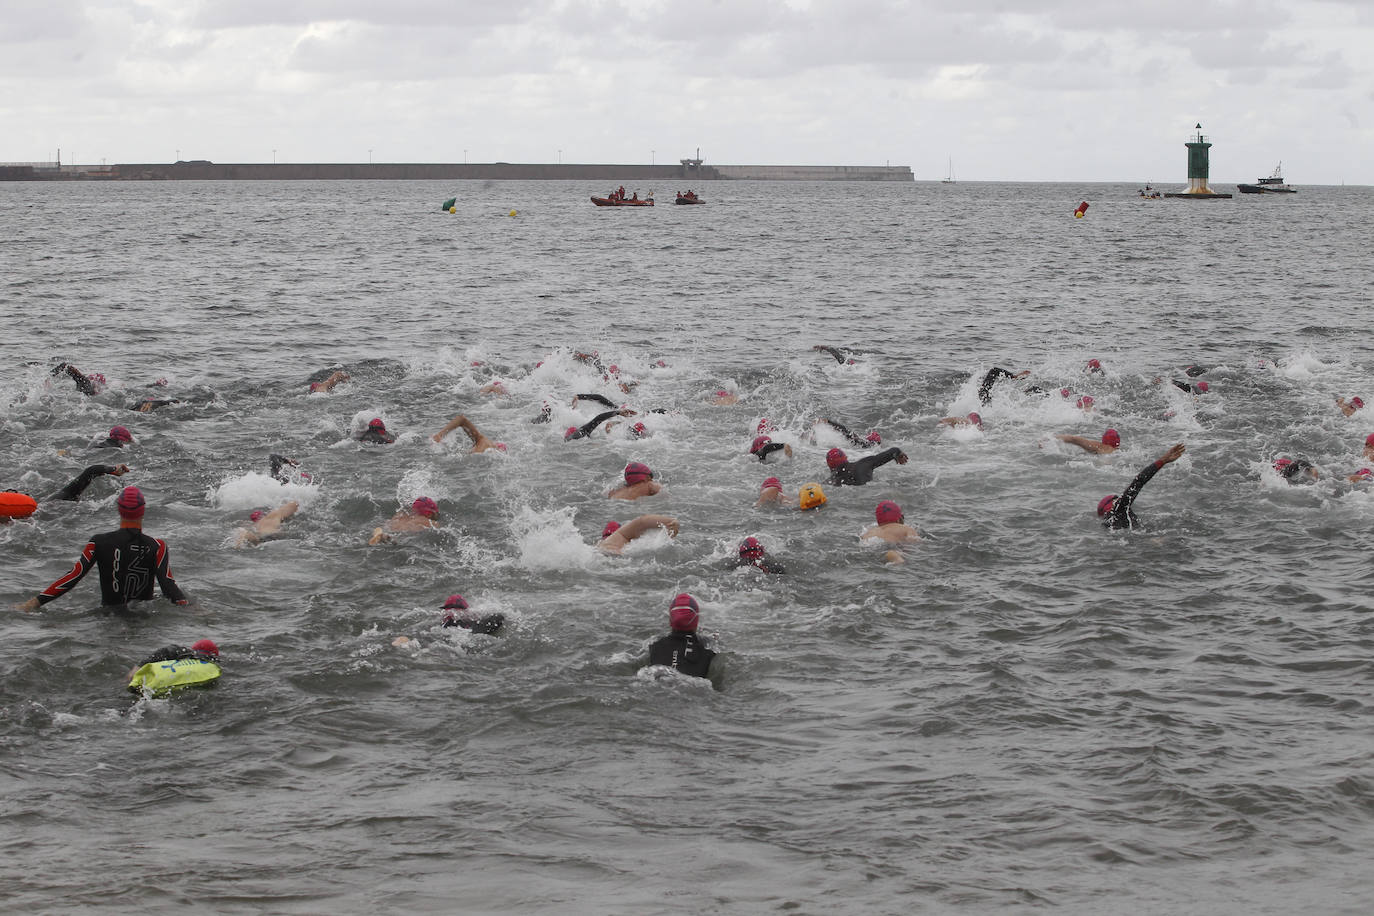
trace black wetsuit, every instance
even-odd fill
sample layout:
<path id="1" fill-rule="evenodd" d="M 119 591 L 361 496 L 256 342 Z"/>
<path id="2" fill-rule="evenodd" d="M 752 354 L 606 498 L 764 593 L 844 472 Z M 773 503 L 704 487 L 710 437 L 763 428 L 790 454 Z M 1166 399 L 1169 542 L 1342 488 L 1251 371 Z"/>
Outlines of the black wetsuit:
<path id="1" fill-rule="evenodd" d="M 856 461 L 847 462 L 831 471 L 830 483 L 834 485 L 864 485 L 872 480 L 875 469 L 902 456 L 900 448 L 892 447 L 876 454 L 865 457 Z"/>
<path id="2" fill-rule="evenodd" d="M 395 442 L 395 437 L 387 432 L 370 427 L 358 436 L 358 441 L 368 444 L 391 444 Z"/>
<path id="3" fill-rule="evenodd" d="M 285 468 L 296 466 L 294 462 L 285 456 L 273 453 L 269 455 L 270 473 L 273 478 L 284 484 L 290 482 L 291 478 L 291 472 Z"/>
<path id="4" fill-rule="evenodd" d="M 1183 391 L 1194 394 L 1204 393 L 1193 385 L 1188 383 L 1177 380 L 1171 380 L 1173 385 Z"/>
<path id="5" fill-rule="evenodd" d="M 739 557 L 733 558 L 727 561 L 728 568 L 735 569 L 747 567 L 753 567 L 763 572 L 771 574 L 785 574 L 785 568 L 783 564 L 766 556 L 755 560 L 751 560 Z"/>
<path id="6" fill-rule="evenodd" d="M 649 664 L 671 667 L 684 674 L 706 678 L 708 674 L 711 662 L 716 653 L 705 646 L 696 633 L 681 632 L 675 630 L 651 644 L 649 651 Z"/>
<path id="7" fill-rule="evenodd" d="M 1163 466 L 1162 462 L 1156 461 L 1148 465 L 1133 479 L 1124 492 L 1116 497 L 1109 512 L 1103 517 L 1103 525 L 1111 530 L 1126 530 L 1140 526 L 1138 520 L 1132 510 L 1132 504 L 1142 488 Z"/>
<path id="8" fill-rule="evenodd" d="M 569 434 L 566 438 L 570 441 L 590 436 L 594 431 L 596 427 L 610 418 L 620 415 L 620 410 L 616 409 L 601 413 L 578 429 Z"/>
<path id="9" fill-rule="evenodd" d="M 552 408 L 549 404 L 544 404 L 539 415 L 534 418 L 530 423 L 537 424 L 552 422 Z"/>
<path id="10" fill-rule="evenodd" d="M 1014 374 L 1000 367 L 993 367 L 985 376 L 978 389 L 978 396 L 981 403 L 985 405 L 991 402 L 991 389 L 994 383 L 1003 378 L 1015 378 Z"/>
<path id="11" fill-rule="evenodd" d="M 1196 377 L 1205 374 L 1208 370 L 1207 368 L 1198 366 L 1189 366 L 1184 371 L 1185 374 L 1190 377 Z"/>
<path id="12" fill-rule="evenodd" d="M 78 390 L 87 395 L 95 395 L 97 391 L 94 382 L 74 367 L 64 362 L 55 367 L 51 373 L 54 377 L 65 371 L 74 381 Z"/>
<path id="13" fill-rule="evenodd" d="M 853 351 L 844 350 L 831 346 L 818 346 L 814 348 L 818 351 L 827 353 L 837 360 L 842 365 L 848 362 L 853 362 L 845 354 Z"/>
<path id="14" fill-rule="evenodd" d="M 169 551 L 165 542 L 134 528 L 123 528 L 113 531 L 94 535 L 84 548 L 72 570 L 54 582 L 37 597 L 41 605 L 59 598 L 77 584 L 95 564 L 98 568 L 104 605 L 121 605 L 131 601 L 152 599 L 155 580 L 165 597 L 177 603 L 184 603 L 188 600 L 171 575 Z"/>
<path id="15" fill-rule="evenodd" d="M 606 397 L 599 394 L 579 394 L 575 396 L 577 400 L 591 400 L 611 408 L 618 408 L 617 404 Z"/>
<path id="16" fill-rule="evenodd" d="M 1307 460 L 1301 458 L 1292 461 L 1281 469 L 1278 473 L 1291 483 L 1300 474 L 1309 470 L 1315 470 L 1314 465 Z"/>
<path id="17" fill-rule="evenodd" d="M 823 419 L 824 422 L 839 432 L 848 439 L 850 443 L 857 447 L 864 448 L 870 447 L 874 444 L 868 440 L 859 436 L 843 425 L 830 419 Z"/>
<path id="18" fill-rule="evenodd" d="M 52 495 L 49 499 L 56 500 L 76 501 L 93 481 L 100 476 L 114 474 L 117 466 L 99 465 L 94 465 L 87 468 L 76 478 Z"/>
<path id="19" fill-rule="evenodd" d="M 479 634 L 494 635 L 500 631 L 504 624 L 504 615 L 497 613 L 479 617 L 471 615 L 461 615 L 447 614 L 442 622 L 442 627 L 459 627 Z"/>
<path id="20" fill-rule="evenodd" d="M 102 441 L 91 446 L 98 449 L 109 448 L 123 448 L 125 441 L 112 437 L 108 437 Z"/>
<path id="21" fill-rule="evenodd" d="M 221 664 L 219 656 L 212 653 L 195 650 L 184 646 L 170 645 L 158 650 L 151 655 L 138 662 L 137 667 L 160 662 L 186 660 L 196 660 Z"/>
<path id="22" fill-rule="evenodd" d="M 760 461 L 765 461 L 768 455 L 779 450 L 785 450 L 787 446 L 783 443 L 773 442 L 770 441 L 757 449 L 754 453 Z"/>

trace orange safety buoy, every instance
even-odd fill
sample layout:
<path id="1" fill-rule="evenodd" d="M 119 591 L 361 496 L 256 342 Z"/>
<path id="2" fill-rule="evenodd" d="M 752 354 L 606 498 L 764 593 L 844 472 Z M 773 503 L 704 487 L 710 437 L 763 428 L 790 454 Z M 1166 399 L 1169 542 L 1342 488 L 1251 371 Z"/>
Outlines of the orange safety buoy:
<path id="1" fill-rule="evenodd" d="M 37 508 L 37 502 L 32 496 L 12 491 L 0 492 L 0 518 L 7 519 L 16 519 L 25 518 L 33 514 Z"/>
<path id="2" fill-rule="evenodd" d="M 1088 201 L 1082 201 L 1074 212 L 1074 217 L 1080 219 L 1083 217 L 1089 206 Z"/>

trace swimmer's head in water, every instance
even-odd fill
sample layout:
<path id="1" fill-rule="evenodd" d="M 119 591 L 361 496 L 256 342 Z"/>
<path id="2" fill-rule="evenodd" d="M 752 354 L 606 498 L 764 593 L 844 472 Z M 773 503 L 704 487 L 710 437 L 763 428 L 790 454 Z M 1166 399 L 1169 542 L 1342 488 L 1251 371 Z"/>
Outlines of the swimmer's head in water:
<path id="1" fill-rule="evenodd" d="M 1113 428 L 1109 428 L 1103 434 L 1101 438 L 1102 443 L 1114 447 L 1119 447 L 1121 440 L 1119 432 Z"/>
<path id="2" fill-rule="evenodd" d="M 745 539 L 738 547 L 738 554 L 741 560 L 754 561 L 764 558 L 765 551 L 763 546 L 756 537 L 750 536 Z"/>
<path id="3" fill-rule="evenodd" d="M 966 416 L 969 422 L 981 430 L 983 427 L 983 421 L 980 415 L 976 412 L 971 412 Z"/>
<path id="4" fill-rule="evenodd" d="M 653 474 L 652 470 L 646 465 L 640 462 L 630 462 L 624 470 L 623 476 L 626 483 L 632 485 L 644 482 L 652 478 Z"/>
<path id="5" fill-rule="evenodd" d="M 419 497 L 412 502 L 412 509 L 415 514 L 428 518 L 433 518 L 437 517 L 439 510 L 437 503 L 431 498 L 427 497 Z"/>
<path id="6" fill-rule="evenodd" d="M 769 418 L 765 417 L 760 419 L 757 425 L 756 431 L 761 434 L 776 431 L 776 428 Z"/>
<path id="7" fill-rule="evenodd" d="M 1198 393 L 1205 393 L 1209 391 L 1210 387 L 1208 382 L 1204 381 L 1199 381 L 1194 387 Z"/>
<path id="8" fill-rule="evenodd" d="M 109 431 L 109 438 L 122 443 L 127 442 L 132 442 L 133 438 L 131 432 L 125 427 L 121 425 L 115 425 Z"/>
<path id="9" fill-rule="evenodd" d="M 615 533 L 622 525 L 617 521 L 612 520 L 607 523 L 604 528 L 601 536 L 603 540 Z"/>
<path id="10" fill-rule="evenodd" d="M 771 438 L 766 435 L 758 435 L 753 441 L 749 450 L 750 454 L 756 454 L 765 446 L 771 443 Z"/>
<path id="11" fill-rule="evenodd" d="M 264 510 L 258 509 L 251 512 L 249 517 L 251 522 L 255 523 L 262 519 L 267 514 Z"/>
<path id="12" fill-rule="evenodd" d="M 1374 478 L 1374 471 L 1369 468 L 1362 468 L 1353 475 L 1352 476 L 1359 481 L 1365 481 Z"/>
<path id="13" fill-rule="evenodd" d="M 1365 445 L 1368 449 L 1368 447 L 1374 446 L 1374 433 L 1370 433 L 1367 437 L 1365 441 Z"/>
<path id="14" fill-rule="evenodd" d="M 1089 395 L 1084 395 L 1077 400 L 1076 405 L 1078 408 L 1086 410 L 1092 409 L 1096 399 Z"/>
<path id="15" fill-rule="evenodd" d="M 577 433 L 579 428 L 575 426 L 569 426 L 565 431 L 565 436 L 564 434 L 565 442 L 569 440 Z"/>
<path id="16" fill-rule="evenodd" d="M 1364 402 L 1360 396 L 1354 396 L 1349 401 L 1350 405 L 1358 409 L 1363 408 L 1364 406 Z"/>
<path id="17" fill-rule="evenodd" d="M 768 477 L 761 484 L 761 490 L 774 489 L 782 490 L 779 478 L 775 477 Z"/>
<path id="18" fill-rule="evenodd" d="M 217 645 L 211 640 L 207 638 L 196 641 L 190 648 L 194 651 L 205 653 L 217 657 L 220 655 Z"/>
<path id="19" fill-rule="evenodd" d="M 1067 399 L 1072 395 L 1072 390 L 1066 387 L 1060 389 L 1060 393 L 1061 397 Z"/>
<path id="20" fill-rule="evenodd" d="M 1281 475 L 1288 476 L 1289 469 L 1294 465 L 1293 460 L 1285 457 L 1275 460 L 1273 464 L 1273 469 Z"/>
<path id="21" fill-rule="evenodd" d="M 833 470 L 842 466 L 848 462 L 846 453 L 838 447 L 829 450 L 826 457 L 827 466 Z"/>
<path id="22" fill-rule="evenodd" d="M 879 446 L 882 442 L 882 436 L 875 430 L 870 430 L 865 437 L 865 441 Z"/>
<path id="23" fill-rule="evenodd" d="M 1115 493 L 1102 498 L 1098 503 L 1096 512 L 1099 517 L 1106 516 L 1111 510 L 1117 497 Z"/>
<path id="24" fill-rule="evenodd" d="M 383 421 L 379 418 L 372 418 L 368 424 L 368 429 L 374 431 L 385 434 L 387 430 Z"/>
<path id="25" fill-rule="evenodd" d="M 608 366 L 607 370 L 610 375 L 614 376 L 619 374 L 620 370 L 617 364 L 612 364 Z"/>
<path id="26" fill-rule="evenodd" d="M 1088 360 L 1087 366 L 1088 370 L 1094 372 L 1102 372 L 1102 366 L 1099 360 L 1095 358 Z"/>
<path id="27" fill-rule="evenodd" d="M 673 630 L 683 632 L 695 632 L 699 624 L 699 607 L 697 602 L 690 594 L 680 593 L 673 598 L 670 604 L 670 626 Z"/>
<path id="28" fill-rule="evenodd" d="M 820 507 L 826 503 L 827 499 L 820 485 L 816 483 L 809 483 L 802 486 L 799 495 L 799 505 L 801 509 L 806 510 Z"/>
<path id="29" fill-rule="evenodd" d="M 647 428 L 643 422 L 636 422 L 630 429 L 631 436 L 634 438 L 646 438 L 649 434 Z"/>
<path id="30" fill-rule="evenodd" d="M 445 610 L 468 610 L 469 606 L 467 602 L 461 594 L 453 594 L 447 597 L 441 608 Z"/>
<path id="31" fill-rule="evenodd" d="M 495 442 L 494 447 L 501 452 L 506 453 L 508 449 L 507 448 L 507 444 L 503 442 Z"/>
<path id="32" fill-rule="evenodd" d="M 904 515 L 898 504 L 891 500 L 882 500 L 875 508 L 875 519 L 879 525 L 904 522 Z"/>
<path id="33" fill-rule="evenodd" d="M 86 375 L 86 378 L 90 381 L 97 392 L 103 390 L 107 384 L 107 378 L 101 373 L 97 372 Z"/>
<path id="34" fill-rule="evenodd" d="M 121 518 L 132 519 L 140 519 L 145 515 L 146 503 L 145 498 L 138 487 L 134 486 L 124 487 L 116 501 L 118 512 Z"/>

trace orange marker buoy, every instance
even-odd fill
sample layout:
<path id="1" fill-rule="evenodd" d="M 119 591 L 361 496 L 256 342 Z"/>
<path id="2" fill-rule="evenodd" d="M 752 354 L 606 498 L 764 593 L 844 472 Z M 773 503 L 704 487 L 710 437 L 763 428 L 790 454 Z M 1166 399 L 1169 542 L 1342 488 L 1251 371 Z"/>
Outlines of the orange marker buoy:
<path id="1" fill-rule="evenodd" d="M 17 492 L 8 491 L 0 493 L 0 518 L 9 519 L 18 519 L 25 518 L 33 514 L 37 508 L 37 502 L 33 497 Z"/>
<path id="2" fill-rule="evenodd" d="M 1074 212 L 1074 217 L 1080 219 L 1083 217 L 1089 206 L 1088 201 L 1082 201 Z"/>

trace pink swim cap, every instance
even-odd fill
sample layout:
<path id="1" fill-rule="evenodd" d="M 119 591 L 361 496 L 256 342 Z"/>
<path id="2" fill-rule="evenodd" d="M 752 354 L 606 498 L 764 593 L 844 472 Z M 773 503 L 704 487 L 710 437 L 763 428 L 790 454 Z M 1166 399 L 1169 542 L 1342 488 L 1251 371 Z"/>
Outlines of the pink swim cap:
<path id="1" fill-rule="evenodd" d="M 847 456 L 844 451 L 838 448 L 832 448 L 827 452 L 826 460 L 828 467 L 833 470 L 847 463 Z"/>
<path id="2" fill-rule="evenodd" d="M 218 657 L 220 653 L 216 644 L 211 640 L 207 638 L 196 641 L 190 648 L 194 651 L 206 653 Z"/>
<path id="3" fill-rule="evenodd" d="M 768 477 L 763 482 L 761 486 L 761 490 L 765 490 L 771 488 L 781 490 L 782 488 L 779 478 L 775 477 Z"/>
<path id="4" fill-rule="evenodd" d="M 120 442 L 130 442 L 134 440 L 131 433 L 125 426 L 117 425 L 111 428 L 109 432 L 109 438 L 113 439 Z"/>
<path id="5" fill-rule="evenodd" d="M 879 525 L 903 522 L 904 515 L 898 504 L 891 500 L 882 500 L 875 508 L 875 519 Z"/>
<path id="6" fill-rule="evenodd" d="M 976 412 L 971 412 L 967 415 L 967 419 L 974 425 L 981 429 L 983 428 L 983 422 L 981 416 Z"/>
<path id="7" fill-rule="evenodd" d="M 636 484 L 648 480 L 653 477 L 653 472 L 647 465 L 640 462 L 630 462 L 624 470 L 623 474 L 625 481 L 629 484 Z"/>
<path id="8" fill-rule="evenodd" d="M 386 429 L 383 421 L 379 418 L 372 418 L 368 424 L 368 428 L 378 430 L 385 431 Z"/>
<path id="9" fill-rule="evenodd" d="M 756 537 L 750 536 L 745 539 L 738 547 L 738 554 L 740 558 L 752 561 L 762 559 L 765 554 L 764 548 Z"/>
<path id="10" fill-rule="evenodd" d="M 1350 399 L 1350 404 L 1357 408 L 1364 408 L 1364 402 L 1361 397 L 1355 396 Z"/>
<path id="11" fill-rule="evenodd" d="M 614 364 L 608 365 L 608 372 L 612 375 L 618 375 L 620 371 L 618 365 Z"/>
<path id="12" fill-rule="evenodd" d="M 1204 393 L 1208 392 L 1210 387 L 1207 381 L 1199 381 L 1195 387 L 1198 393 Z"/>
<path id="13" fill-rule="evenodd" d="M 723 389 L 719 389 L 715 391 L 715 397 L 726 397 L 730 396 L 730 391 Z"/>
<path id="14" fill-rule="evenodd" d="M 874 444 L 882 444 L 882 436 L 875 430 L 870 430 L 865 437 L 865 440 Z"/>
<path id="15" fill-rule="evenodd" d="M 1362 468 L 1353 475 L 1352 476 L 1361 480 L 1364 480 L 1374 476 L 1374 471 L 1369 468 Z"/>
<path id="16" fill-rule="evenodd" d="M 1076 406 L 1081 409 L 1088 409 L 1092 407 L 1095 402 L 1094 398 L 1089 395 L 1085 395 L 1077 399 Z"/>
<path id="17" fill-rule="evenodd" d="M 632 435 L 636 438 L 642 438 L 648 436 L 648 431 L 643 422 L 636 422 L 631 428 Z"/>
<path id="18" fill-rule="evenodd" d="M 412 504 L 412 510 L 417 514 L 427 518 L 432 518 L 437 516 L 438 512 L 438 507 L 436 502 L 432 499 L 428 497 L 419 497 Z"/>
<path id="19" fill-rule="evenodd" d="M 766 435 L 758 435 L 753 441 L 749 450 L 750 454 L 756 454 L 759 450 L 772 441 L 770 437 Z"/>
<path id="20" fill-rule="evenodd" d="M 450 610 L 456 609 L 459 610 L 465 610 L 469 609 L 469 605 L 461 594 L 453 594 L 447 597 L 441 609 Z"/>
<path id="21" fill-rule="evenodd" d="M 1071 396 L 1072 392 L 1070 388 L 1065 387 L 1060 389 L 1061 398 L 1062 397 L 1066 399 Z"/>
<path id="22" fill-rule="evenodd" d="M 1274 470 L 1281 473 L 1288 467 L 1293 464 L 1292 459 L 1286 458 L 1278 458 L 1273 464 Z"/>
<path id="23" fill-rule="evenodd" d="M 140 519 L 145 515 L 146 503 L 145 498 L 138 487 L 130 486 L 123 489 L 116 502 L 119 515 L 123 518 L 130 519 Z"/>
<path id="24" fill-rule="evenodd" d="M 1104 497 L 1100 500 L 1097 506 L 1097 514 L 1099 517 L 1107 515 L 1111 511 L 1117 494 L 1113 494 Z"/>
<path id="25" fill-rule="evenodd" d="M 573 435 L 578 432 L 578 427 L 574 426 L 569 426 L 565 431 L 564 437 L 566 441 L 570 440 Z"/>
<path id="26" fill-rule="evenodd" d="M 1121 440 L 1119 433 L 1113 428 L 1109 428 L 1104 433 L 1101 440 L 1103 443 L 1113 447 L 1119 447 Z"/>
<path id="27" fill-rule="evenodd" d="M 670 625 L 673 630 L 685 632 L 695 632 L 699 624 L 699 609 L 697 601 L 689 594 L 681 593 L 674 597 L 670 605 Z"/>
<path id="28" fill-rule="evenodd" d="M 504 453 L 507 452 L 507 447 L 506 443 L 502 442 L 495 442 L 494 447 L 498 450 Z"/>
<path id="29" fill-rule="evenodd" d="M 605 539 L 618 530 L 622 526 L 619 522 L 612 520 L 607 523 L 604 528 L 601 537 L 603 541 Z"/>
<path id="30" fill-rule="evenodd" d="M 1366 447 L 1374 445 L 1374 433 L 1372 433 L 1365 439 L 1365 445 Z"/>
<path id="31" fill-rule="evenodd" d="M 255 523 L 265 516 L 267 514 L 264 510 L 258 509 L 250 513 L 250 521 Z"/>
<path id="32" fill-rule="evenodd" d="M 1094 358 L 1088 361 L 1087 368 L 1091 370 L 1096 370 L 1100 371 L 1102 368 L 1100 361 L 1098 359 Z"/>

